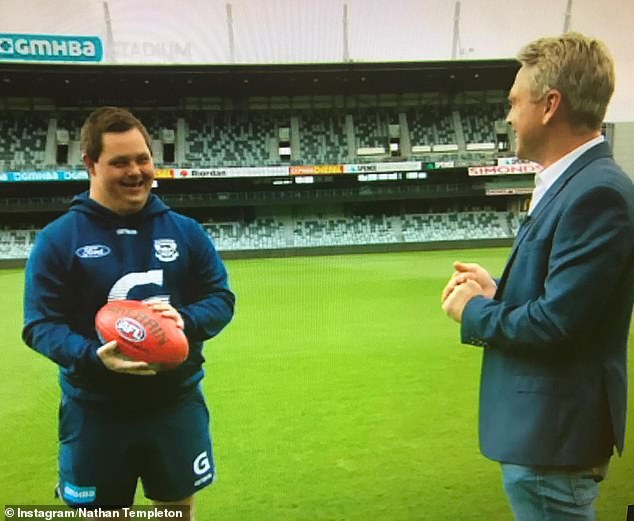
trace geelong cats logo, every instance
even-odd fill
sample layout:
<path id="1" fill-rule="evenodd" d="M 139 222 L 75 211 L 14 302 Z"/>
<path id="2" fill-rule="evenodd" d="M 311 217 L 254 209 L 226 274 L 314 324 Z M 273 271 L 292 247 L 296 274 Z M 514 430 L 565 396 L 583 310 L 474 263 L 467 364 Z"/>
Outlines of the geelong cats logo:
<path id="1" fill-rule="evenodd" d="M 162 262 L 171 262 L 175 260 L 179 257 L 178 247 L 176 241 L 172 239 L 156 239 L 154 242 L 155 255 L 158 260 Z"/>

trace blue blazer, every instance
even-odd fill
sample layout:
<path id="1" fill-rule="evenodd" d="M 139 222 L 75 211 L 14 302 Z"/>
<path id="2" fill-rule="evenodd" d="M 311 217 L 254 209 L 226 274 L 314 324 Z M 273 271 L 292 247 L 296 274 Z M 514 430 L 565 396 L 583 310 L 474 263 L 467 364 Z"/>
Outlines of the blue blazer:
<path id="1" fill-rule="evenodd" d="M 601 143 L 587 151 L 572 164 L 550 188 L 521 227 L 493 299 L 478 296 L 469 301 L 463 312 L 461 331 L 462 342 L 484 347 L 481 379 L 479 429 L 481 450 L 486 457 L 502 462 L 536 466 L 569 467 L 589 466 L 603 462 L 612 454 L 614 445 L 620 453 L 624 444 L 626 417 L 627 378 L 627 344 L 634 297 L 634 185 L 614 161 L 607 143 Z"/>

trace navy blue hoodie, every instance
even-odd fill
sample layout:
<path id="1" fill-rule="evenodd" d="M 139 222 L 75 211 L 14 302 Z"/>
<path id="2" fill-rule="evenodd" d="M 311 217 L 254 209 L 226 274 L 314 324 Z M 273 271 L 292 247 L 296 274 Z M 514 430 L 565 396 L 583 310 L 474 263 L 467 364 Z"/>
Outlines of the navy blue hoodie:
<path id="1" fill-rule="evenodd" d="M 163 399 L 185 394 L 203 378 L 203 342 L 219 333 L 232 318 L 235 298 L 228 285 L 227 272 L 208 235 L 196 221 L 173 211 L 153 194 L 140 212 L 125 217 L 114 213 L 83 194 L 74 198 L 68 212 L 48 225 L 38 235 L 26 266 L 23 339 L 31 347 L 60 365 L 60 381 L 63 392 L 78 398 L 133 404 L 158 403 Z M 190 347 L 189 358 L 176 369 L 148 377 L 120 374 L 107 370 L 95 353 L 101 345 L 94 328 L 95 313 L 109 300 L 126 299 L 143 300 L 156 296 L 170 302 L 182 315 Z"/>

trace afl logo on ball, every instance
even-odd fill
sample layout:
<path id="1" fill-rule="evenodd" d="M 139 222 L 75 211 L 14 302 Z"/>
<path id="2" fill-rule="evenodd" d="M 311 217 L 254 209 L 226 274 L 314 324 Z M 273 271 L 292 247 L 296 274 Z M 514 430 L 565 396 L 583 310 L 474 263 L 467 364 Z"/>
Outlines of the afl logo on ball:
<path id="1" fill-rule="evenodd" d="M 129 317 L 123 317 L 116 321 L 115 328 L 120 335 L 126 340 L 137 343 L 143 341 L 146 336 L 146 331 L 142 324 L 135 320 Z"/>

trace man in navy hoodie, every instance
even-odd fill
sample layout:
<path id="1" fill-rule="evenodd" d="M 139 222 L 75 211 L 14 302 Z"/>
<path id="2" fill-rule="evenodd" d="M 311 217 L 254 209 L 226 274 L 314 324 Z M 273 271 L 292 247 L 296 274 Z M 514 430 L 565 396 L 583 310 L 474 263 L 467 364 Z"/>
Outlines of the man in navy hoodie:
<path id="1" fill-rule="evenodd" d="M 198 222 L 174 212 L 150 192 L 154 178 L 150 136 L 142 123 L 126 110 L 105 106 L 90 114 L 80 132 L 83 157 L 90 176 L 90 190 L 74 198 L 68 212 L 47 226 L 38 236 L 26 267 L 23 339 L 28 345 L 60 365 L 61 397 L 59 435 L 60 444 L 58 493 L 71 507 L 116 508 L 131 506 L 139 477 L 147 497 L 157 504 L 170 503 L 187 506 L 193 520 L 194 493 L 213 482 L 215 472 L 209 429 L 209 415 L 201 389 L 204 341 L 217 335 L 232 318 L 235 298 L 228 285 L 227 272 L 211 240 Z M 144 362 L 133 361 L 121 355 L 115 341 L 101 345 L 94 328 L 94 315 L 107 301 L 120 299 L 142 300 L 178 323 L 188 338 L 190 349 L 188 359 L 175 370 L 159 371 Z"/>

